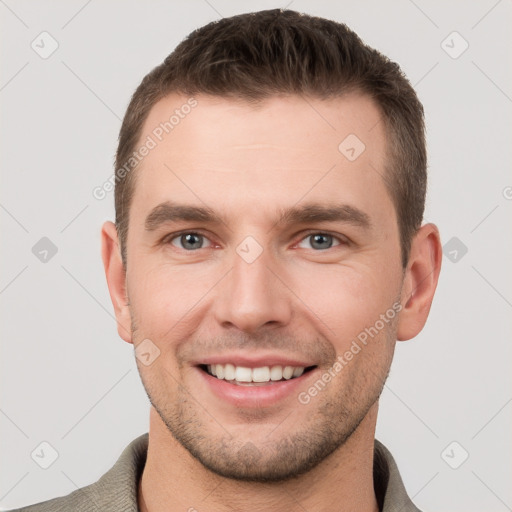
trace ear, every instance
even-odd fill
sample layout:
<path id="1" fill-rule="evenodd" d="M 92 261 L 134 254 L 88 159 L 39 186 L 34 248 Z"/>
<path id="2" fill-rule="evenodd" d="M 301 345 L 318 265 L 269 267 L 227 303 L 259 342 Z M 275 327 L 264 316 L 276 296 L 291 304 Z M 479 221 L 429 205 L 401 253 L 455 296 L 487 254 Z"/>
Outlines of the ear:
<path id="1" fill-rule="evenodd" d="M 126 292 L 126 272 L 122 262 L 119 246 L 117 231 L 114 223 L 108 221 L 103 224 L 101 233 L 102 243 L 102 258 L 111 299 L 115 312 L 119 336 L 128 343 L 132 343 L 131 328 L 131 319 Z"/>
<path id="2" fill-rule="evenodd" d="M 409 260 L 405 272 L 401 299 L 402 309 L 400 314 L 397 332 L 397 340 L 402 341 L 415 337 L 423 328 L 426 322 L 437 286 L 442 260 L 442 248 L 438 228 L 433 224 L 426 224 L 418 230 L 412 241 Z"/>

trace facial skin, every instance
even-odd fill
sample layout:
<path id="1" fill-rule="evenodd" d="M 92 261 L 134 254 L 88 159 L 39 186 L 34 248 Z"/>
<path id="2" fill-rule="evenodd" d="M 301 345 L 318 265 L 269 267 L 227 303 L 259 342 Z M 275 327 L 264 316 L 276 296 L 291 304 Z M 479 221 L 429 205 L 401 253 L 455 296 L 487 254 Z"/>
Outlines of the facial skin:
<path id="1" fill-rule="evenodd" d="M 122 266 L 115 227 L 110 221 L 103 224 L 103 260 L 121 338 L 136 346 L 147 338 L 158 347 L 160 354 L 149 367 L 136 360 L 141 378 L 151 402 L 150 445 L 142 482 L 143 510 L 176 510 L 204 503 L 208 510 L 303 510 L 341 509 L 376 510 L 372 473 L 373 443 L 378 402 L 391 363 L 396 341 L 412 338 L 422 329 L 428 314 L 439 275 L 441 252 L 437 228 L 430 223 L 421 228 L 414 239 L 407 269 L 402 268 L 398 226 L 395 209 L 383 181 L 386 139 L 378 109 L 368 97 L 356 94 L 328 101 L 292 97 L 267 99 L 257 108 L 244 102 L 198 95 L 198 104 L 144 159 L 138 172 L 129 223 L 126 272 Z M 307 404 L 301 404 L 295 392 L 271 407 L 239 408 L 217 397 L 205 383 L 196 364 L 209 356 L 233 354 L 286 356 L 318 366 L 302 383 L 299 392 L 308 390 L 348 350 L 358 335 L 399 302 L 403 309 Z M 156 206 L 166 202 L 212 209 L 224 222 L 169 220 L 148 231 L 145 219 Z M 349 216 L 344 220 L 279 223 L 282 210 L 314 204 L 327 207 L 343 205 Z M 189 98 L 172 94 L 153 107 L 146 122 L 141 142 Z M 337 148 L 349 134 L 356 134 L 366 148 L 355 161 L 349 161 Z M 263 251 L 249 264 L 236 249 L 250 235 Z M 197 233 L 189 244 L 180 234 Z M 315 243 L 314 234 L 327 236 Z"/>

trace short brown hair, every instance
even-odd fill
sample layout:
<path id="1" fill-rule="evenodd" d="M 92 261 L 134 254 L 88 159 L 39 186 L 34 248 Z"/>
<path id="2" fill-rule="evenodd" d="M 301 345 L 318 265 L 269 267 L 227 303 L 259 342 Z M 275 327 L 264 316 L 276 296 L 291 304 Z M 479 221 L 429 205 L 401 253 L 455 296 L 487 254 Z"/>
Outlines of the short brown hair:
<path id="1" fill-rule="evenodd" d="M 350 92 L 361 92 L 373 98 L 381 113 L 387 133 L 387 155 L 384 179 L 397 213 L 403 267 L 407 265 L 412 237 L 422 223 L 426 193 L 427 165 L 423 108 L 413 88 L 398 65 L 367 45 L 348 26 L 333 21 L 288 10 L 275 9 L 234 16 L 210 23 L 189 34 L 163 62 L 146 75 L 132 96 L 121 127 L 116 158 L 116 170 L 122 168 L 133 153 L 140 138 L 144 122 L 155 103 L 171 93 L 190 95 L 205 94 L 257 102 L 276 95 L 301 95 L 322 99 L 339 97 Z M 126 267 L 126 245 L 130 207 L 135 185 L 135 172 L 125 172 L 120 180 L 116 174 L 115 197 L 116 221 L 123 263 Z"/>

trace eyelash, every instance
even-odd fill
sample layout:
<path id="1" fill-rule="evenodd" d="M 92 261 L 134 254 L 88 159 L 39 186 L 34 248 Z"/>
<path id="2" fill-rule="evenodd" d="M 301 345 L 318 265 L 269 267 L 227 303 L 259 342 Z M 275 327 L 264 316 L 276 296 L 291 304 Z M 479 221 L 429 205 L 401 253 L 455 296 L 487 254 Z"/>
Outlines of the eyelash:
<path id="1" fill-rule="evenodd" d="M 302 234 L 302 236 L 299 240 L 295 245 L 297 245 L 304 240 L 314 235 L 325 235 L 333 237 L 333 238 L 340 243 L 323 250 L 319 250 L 311 249 L 315 252 L 325 252 L 330 249 L 341 246 L 350 244 L 350 241 L 345 237 L 341 235 L 338 235 L 325 231 L 312 230 Z M 172 245 L 172 241 L 184 235 L 191 234 L 202 236 L 211 242 L 208 236 L 199 230 L 189 230 L 170 234 L 163 238 L 161 243 L 165 245 Z M 187 250 L 182 248 L 180 249 L 186 252 L 190 252 L 190 253 L 199 251 L 201 249 Z"/>

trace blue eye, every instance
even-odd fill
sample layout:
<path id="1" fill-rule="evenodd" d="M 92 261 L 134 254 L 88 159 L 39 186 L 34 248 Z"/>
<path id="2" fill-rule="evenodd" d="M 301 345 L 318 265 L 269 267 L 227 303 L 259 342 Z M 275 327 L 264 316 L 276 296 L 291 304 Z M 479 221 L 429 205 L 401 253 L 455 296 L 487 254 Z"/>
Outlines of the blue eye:
<path id="1" fill-rule="evenodd" d="M 186 250 L 191 251 L 204 248 L 202 244 L 206 241 L 209 242 L 207 238 L 200 234 L 192 232 L 187 232 L 189 233 L 184 233 L 173 238 L 168 242 L 175 246 Z"/>
<path id="2" fill-rule="evenodd" d="M 171 244 L 176 247 L 190 252 L 213 246 L 211 242 L 206 236 L 196 232 L 185 232 L 168 239 L 165 243 Z M 309 249 L 311 248 L 320 251 L 326 250 L 344 243 L 343 239 L 327 233 L 317 232 L 308 235 L 301 240 L 298 245 L 299 247 Z M 303 245 L 307 243 L 309 245 Z"/>
<path id="3" fill-rule="evenodd" d="M 340 245 L 339 240 L 332 235 L 325 233 L 318 233 L 311 234 L 306 237 L 300 242 L 299 246 L 303 247 L 301 244 L 305 241 L 310 240 L 311 247 L 314 249 L 323 250 L 333 247 L 333 243 L 337 240 L 339 241 L 335 245 Z M 306 248 L 310 247 L 305 247 Z"/>

